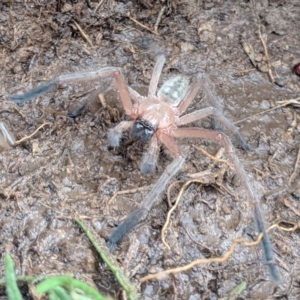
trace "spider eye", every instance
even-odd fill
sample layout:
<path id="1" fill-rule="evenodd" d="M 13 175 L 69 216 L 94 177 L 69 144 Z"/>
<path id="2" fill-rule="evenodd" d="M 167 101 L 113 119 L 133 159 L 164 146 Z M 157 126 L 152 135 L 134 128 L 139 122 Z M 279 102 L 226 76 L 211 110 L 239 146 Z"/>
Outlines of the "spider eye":
<path id="1" fill-rule="evenodd" d="M 137 122 L 133 125 L 137 128 L 135 129 L 141 130 L 145 127 L 139 122 Z"/>
<path id="2" fill-rule="evenodd" d="M 144 133 L 147 135 L 151 135 L 152 137 L 153 133 L 153 130 L 146 128 L 144 128 Z"/>

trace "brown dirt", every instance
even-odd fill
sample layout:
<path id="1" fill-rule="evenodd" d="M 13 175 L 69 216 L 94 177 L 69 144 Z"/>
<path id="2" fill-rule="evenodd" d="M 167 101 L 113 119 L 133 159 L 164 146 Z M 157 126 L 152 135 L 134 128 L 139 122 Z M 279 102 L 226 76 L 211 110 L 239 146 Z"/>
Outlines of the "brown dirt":
<path id="1" fill-rule="evenodd" d="M 129 84 L 146 90 L 152 71 L 155 51 L 161 51 L 167 55 L 167 65 L 164 69 L 161 81 L 175 74 L 185 74 L 192 78 L 198 72 L 209 72 L 223 103 L 225 115 L 239 126 L 241 132 L 256 152 L 247 154 L 238 148 L 237 153 L 245 167 L 259 197 L 266 222 L 272 224 L 280 220 L 298 223 L 300 212 L 299 165 L 294 181 L 289 185 L 288 180 L 293 171 L 300 142 L 299 109 L 290 106 L 273 110 L 241 122 L 237 121 L 276 106 L 279 100 L 299 97 L 300 80 L 291 70 L 300 59 L 299 46 L 300 4 L 298 0 L 257 1 L 256 10 L 249 1 L 122 1 L 105 0 L 97 12 L 93 12 L 99 1 L 90 1 L 93 9 L 88 8 L 87 1 L 20 1 L 2 0 L 0 4 L 0 106 L 0 121 L 5 122 L 18 139 L 31 133 L 46 120 L 54 123 L 51 127 L 46 127 L 31 139 L 12 149 L 0 152 L 1 252 L 9 251 L 15 261 L 17 273 L 30 275 L 71 273 L 115 297 L 121 297 L 119 288 L 110 272 L 97 256 L 92 247 L 72 220 L 75 215 L 83 216 L 103 238 L 107 238 L 114 227 L 137 206 L 147 191 L 118 196 L 116 200 L 106 205 L 115 192 L 154 184 L 171 159 L 163 150 L 156 171 L 152 176 L 141 176 L 139 164 L 145 145 L 132 141 L 128 134 L 119 148 L 111 150 L 106 141 L 107 130 L 118 123 L 124 116 L 115 94 L 106 98 L 109 108 L 104 108 L 97 102 L 93 102 L 83 115 L 75 120 L 65 117 L 66 112 L 76 108 L 92 83 L 69 86 L 65 85 L 33 102 L 20 107 L 8 101 L 5 95 L 27 90 L 43 80 L 65 73 L 92 70 L 106 66 L 122 67 Z M 220 194 L 211 184 L 191 184 L 172 218 L 172 224 L 166 235 L 172 250 L 168 251 L 161 242 L 160 233 L 167 211 L 166 196 L 141 225 L 124 239 L 116 251 L 116 255 L 133 280 L 153 272 L 186 264 L 198 258 L 218 256 L 227 251 L 233 239 L 239 237 L 250 240 L 255 237 L 251 210 L 232 171 L 226 170 L 220 184 L 232 192 Z M 240 245 L 228 262 L 195 267 L 189 271 L 157 281 L 149 281 L 140 286 L 141 299 L 219 299 L 227 296 L 238 283 L 245 280 L 248 285 L 238 299 L 299 299 L 300 273 L 299 231 L 288 233 L 275 229 L 270 234 L 282 280 L 278 287 L 269 280 L 259 247 L 247 248 Z M 178 177 L 183 178 L 188 173 L 196 173 L 211 167 L 211 160 L 194 150 L 193 143 L 215 154 L 221 146 L 211 143 L 186 139 L 178 142 L 188 158 Z M 263 48 L 258 36 L 258 19 L 267 45 L 276 83 L 269 82 Z M 156 35 L 142 28 L 127 17 L 128 11 L 136 20 L 153 29 L 158 14 L 163 5 L 167 6 Z M 245 40 L 253 46 L 258 69 L 254 69 L 241 44 Z M 85 42 L 73 23 L 74 19 L 82 28 L 95 46 Z M 195 100 L 189 110 L 207 106 L 205 102 Z M 209 127 L 209 119 L 194 125 Z M 213 169 L 218 170 L 222 165 L 216 164 Z"/>

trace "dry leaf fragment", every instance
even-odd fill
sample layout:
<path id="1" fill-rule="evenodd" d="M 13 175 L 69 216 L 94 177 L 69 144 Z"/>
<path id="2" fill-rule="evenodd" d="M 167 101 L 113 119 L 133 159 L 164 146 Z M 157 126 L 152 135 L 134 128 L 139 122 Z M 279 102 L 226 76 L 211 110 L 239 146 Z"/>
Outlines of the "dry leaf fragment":
<path id="1" fill-rule="evenodd" d="M 252 46 L 249 42 L 243 41 L 242 40 L 242 45 L 245 52 L 248 56 L 251 62 L 255 67 L 257 66 L 255 60 L 255 55 L 254 50 Z"/>

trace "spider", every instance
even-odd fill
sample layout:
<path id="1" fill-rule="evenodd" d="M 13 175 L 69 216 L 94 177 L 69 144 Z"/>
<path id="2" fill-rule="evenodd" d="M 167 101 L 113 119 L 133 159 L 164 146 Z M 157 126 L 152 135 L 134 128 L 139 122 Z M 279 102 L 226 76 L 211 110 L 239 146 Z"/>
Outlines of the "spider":
<path id="1" fill-rule="evenodd" d="M 185 76 L 176 76 L 166 81 L 156 93 L 160 76 L 165 62 L 164 54 L 158 54 L 150 82 L 147 97 L 142 96 L 125 83 L 121 70 L 115 67 L 109 67 L 91 72 L 62 75 L 44 83 L 23 94 L 11 95 L 7 97 L 17 103 L 29 101 L 53 89 L 61 83 L 96 79 L 103 79 L 107 77 L 113 77 L 115 81 L 125 113 L 133 119 L 129 121 L 123 121 L 115 127 L 109 130 L 107 135 L 109 144 L 114 147 L 119 146 L 124 131 L 130 129 L 133 137 L 149 144 L 148 150 L 144 154 L 140 167 L 141 173 L 148 174 L 154 170 L 157 162 L 159 150 L 159 141 L 166 146 L 175 159 L 171 165 L 167 168 L 152 190 L 145 198 L 140 208 L 132 212 L 115 230 L 108 239 L 107 245 L 112 251 L 121 239 L 145 217 L 164 189 L 172 176 L 174 176 L 184 162 L 184 156 L 180 149 L 175 142 L 173 138 L 203 138 L 222 143 L 227 155 L 240 179 L 253 210 L 255 223 L 259 232 L 263 233 L 261 244 L 265 260 L 274 283 L 279 281 L 280 276 L 274 262 L 273 252 L 256 196 L 243 167 L 235 153 L 230 139 L 223 132 L 193 127 L 178 128 L 208 116 L 216 117 L 220 121 L 232 132 L 243 149 L 247 151 L 251 150 L 234 125 L 224 117 L 216 107 L 212 106 L 190 113 L 184 114 L 202 86 L 210 103 L 215 104 L 216 100 L 208 81 L 202 74 L 198 74 L 190 86 L 189 81 Z"/>

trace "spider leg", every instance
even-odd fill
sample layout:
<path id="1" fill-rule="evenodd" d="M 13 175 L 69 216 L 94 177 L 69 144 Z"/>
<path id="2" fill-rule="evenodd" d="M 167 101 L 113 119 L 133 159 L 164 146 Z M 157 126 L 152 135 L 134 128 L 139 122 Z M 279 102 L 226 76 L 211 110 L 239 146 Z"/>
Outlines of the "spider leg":
<path id="1" fill-rule="evenodd" d="M 129 91 L 127 86 L 122 75 L 121 70 L 115 67 L 107 67 L 96 71 L 77 73 L 62 75 L 54 78 L 41 84 L 25 93 L 21 94 L 12 95 L 8 95 L 9 99 L 17 103 L 27 102 L 52 90 L 60 84 L 65 83 L 69 83 L 81 81 L 85 81 L 97 79 L 101 79 L 113 76 L 116 82 L 117 86 L 124 109 L 126 114 L 132 116 L 133 111 L 133 107 Z M 141 100 L 141 96 L 139 97 L 138 93 L 134 92 L 131 89 L 131 93 L 134 97 L 133 98 Z"/>
<path id="2" fill-rule="evenodd" d="M 92 92 L 91 92 L 87 98 L 82 98 L 84 99 L 80 100 L 78 104 L 79 104 L 75 110 L 70 111 L 67 113 L 67 117 L 75 118 L 76 117 L 81 115 L 85 110 L 88 105 L 97 99 L 98 102 L 99 100 L 99 98 L 104 100 L 101 103 L 103 107 L 106 107 L 105 100 L 103 95 L 108 91 L 111 89 L 111 83 L 103 85 L 102 86 L 96 89 Z"/>
<path id="3" fill-rule="evenodd" d="M 106 243 L 111 252 L 113 252 L 115 248 L 117 243 L 130 231 L 140 222 L 145 219 L 151 209 L 160 199 L 161 194 L 163 193 L 170 180 L 175 176 L 182 166 L 185 160 L 183 156 L 177 156 L 173 161 L 165 170 L 158 180 L 150 192 L 147 194 L 139 208 L 128 215 L 127 217 L 113 232 Z"/>
<path id="4" fill-rule="evenodd" d="M 85 109 L 86 109 L 87 103 L 85 103 L 76 109 L 72 111 L 70 111 L 67 113 L 67 117 L 74 118 L 81 116 Z"/>
<path id="5" fill-rule="evenodd" d="M 58 84 L 57 79 L 52 79 L 54 80 L 47 81 L 38 85 L 38 86 L 22 94 L 7 95 L 8 99 L 16 103 L 21 103 L 28 102 L 34 99 L 35 98 L 40 96 L 52 90 L 58 86 Z"/>
<path id="6" fill-rule="evenodd" d="M 37 97 L 42 95 L 58 87 L 59 84 L 66 83 L 70 83 L 74 82 L 91 80 L 96 79 L 100 79 L 112 76 L 113 72 L 118 71 L 118 68 L 112 67 L 108 67 L 95 71 L 89 72 L 75 73 L 71 74 L 61 75 L 50 80 L 42 83 L 30 90 L 22 94 L 8 95 L 9 100 L 17 103 L 21 103 L 30 101 Z"/>
<path id="7" fill-rule="evenodd" d="M 246 142 L 239 132 L 238 128 L 233 124 L 225 117 L 224 117 L 222 113 L 214 107 L 209 107 L 204 109 L 196 111 L 192 113 L 182 116 L 179 120 L 178 125 L 182 125 L 190 123 L 211 115 L 214 115 L 220 122 L 224 124 L 226 128 L 232 132 L 235 138 L 239 144 L 244 150 L 250 152 L 254 150 L 246 143 Z"/>
<path id="8" fill-rule="evenodd" d="M 118 89 L 122 103 L 124 110 L 127 115 L 132 116 L 133 106 L 128 88 L 128 87 L 125 82 L 121 72 L 120 70 L 117 70 L 113 72 L 113 75 L 116 81 Z"/>
<path id="9" fill-rule="evenodd" d="M 115 249 L 117 244 L 121 241 L 123 237 L 129 233 L 133 228 L 137 226 L 140 221 L 143 220 L 145 211 L 143 207 L 140 207 L 129 214 L 124 221 L 117 226 L 117 227 L 109 237 L 109 238 L 106 243 L 107 247 L 109 248 L 110 252 L 114 252 Z"/>
<path id="10" fill-rule="evenodd" d="M 253 189 L 250 183 L 247 175 L 240 161 L 234 152 L 233 146 L 227 136 L 222 133 L 210 130 L 197 128 L 180 128 L 178 129 L 174 129 L 171 133 L 172 136 L 178 138 L 188 137 L 195 138 L 204 138 L 218 142 L 222 143 L 224 145 L 226 153 L 229 159 L 233 165 L 237 174 L 238 175 L 243 186 L 247 193 L 248 198 L 251 205 L 252 205 L 255 223 L 259 232 L 264 234 L 261 242 L 261 246 L 268 269 L 273 281 L 277 283 L 280 281 L 280 275 L 275 264 L 273 252 L 270 240 L 266 230 L 262 214 L 259 207 L 259 204 Z"/>
<path id="11" fill-rule="evenodd" d="M 150 174 L 154 169 L 157 163 L 159 151 L 159 148 L 157 139 L 156 135 L 153 135 L 153 137 L 151 139 L 149 147 L 147 151 L 146 153 L 145 151 L 140 167 L 141 173 L 146 174 Z"/>
<path id="12" fill-rule="evenodd" d="M 156 63 L 153 71 L 149 87 L 148 93 L 148 97 L 152 97 L 156 95 L 156 92 L 158 84 L 159 79 L 165 62 L 165 56 L 162 54 L 161 54 L 157 56 L 157 58 Z"/>
<path id="13" fill-rule="evenodd" d="M 193 99 L 194 99 L 202 85 L 203 79 L 203 75 L 200 73 L 198 73 L 196 79 L 192 84 L 189 89 L 184 99 L 183 99 L 178 107 L 178 110 L 179 116 L 183 114 L 191 103 Z"/>
<path id="14" fill-rule="evenodd" d="M 159 131 L 158 130 L 157 135 L 160 140 L 167 148 L 172 154 L 175 158 L 176 157 L 182 156 L 180 148 L 178 146 L 173 139 L 173 138 L 168 135 L 163 133 L 164 132 Z"/>
<path id="15" fill-rule="evenodd" d="M 120 123 L 115 127 L 108 130 L 107 137 L 109 145 L 113 147 L 118 147 L 121 139 L 122 137 L 123 132 L 133 126 L 134 122 L 135 121 L 124 121 Z"/>
<path id="16" fill-rule="evenodd" d="M 208 107 L 191 113 L 183 116 L 181 117 L 176 125 L 183 125 L 194 122 L 201 119 L 211 115 L 214 114 L 214 107 Z"/>
<path id="17" fill-rule="evenodd" d="M 215 93 L 214 85 L 211 81 L 208 75 L 206 75 L 205 77 L 204 75 L 203 85 L 204 93 L 207 100 L 210 105 L 216 108 L 220 111 L 222 111 L 222 104 L 221 106 L 222 101 L 221 101 L 220 97 L 216 96 L 216 91 Z"/>
<path id="18" fill-rule="evenodd" d="M 143 102 L 146 98 L 147 97 L 142 96 L 137 92 L 135 90 L 128 86 L 128 90 L 131 98 L 133 99 L 135 103 L 139 103 Z"/>
<path id="19" fill-rule="evenodd" d="M 219 115 L 215 114 L 216 117 L 230 130 L 234 133 L 234 136 L 237 141 L 244 150 L 249 151 L 253 151 L 249 145 L 247 145 L 247 144 L 239 133 L 236 127 L 225 118 L 222 113 L 221 102 L 220 98 L 216 95 L 214 88 L 214 86 L 211 81 L 209 77 L 210 76 L 205 76 L 203 85 L 204 91 L 205 96 L 210 105 L 216 108 L 219 113 Z M 212 128 L 216 130 L 220 130 L 220 129 L 216 123 L 215 119 L 212 116 L 211 122 Z M 227 126 L 226 124 L 225 122 L 227 122 Z"/>
<path id="20" fill-rule="evenodd" d="M 195 121 L 199 119 L 210 115 L 214 115 L 220 121 L 231 131 L 239 144 L 244 150 L 249 151 L 253 151 L 253 149 L 248 145 L 240 134 L 237 128 L 229 121 L 223 116 L 221 107 L 219 97 L 214 95 L 214 87 L 210 80 L 208 75 L 204 76 L 199 72 L 196 79 L 190 88 L 186 96 L 179 105 L 178 110 L 179 116 L 183 114 L 190 104 L 196 95 L 200 87 L 203 86 L 205 95 L 208 101 L 212 107 L 207 108 L 207 110 L 203 110 L 197 111 L 191 114 L 186 115 L 180 118 L 180 124 L 186 124 Z M 212 125 L 216 126 L 215 125 L 215 121 L 212 117 Z"/>

